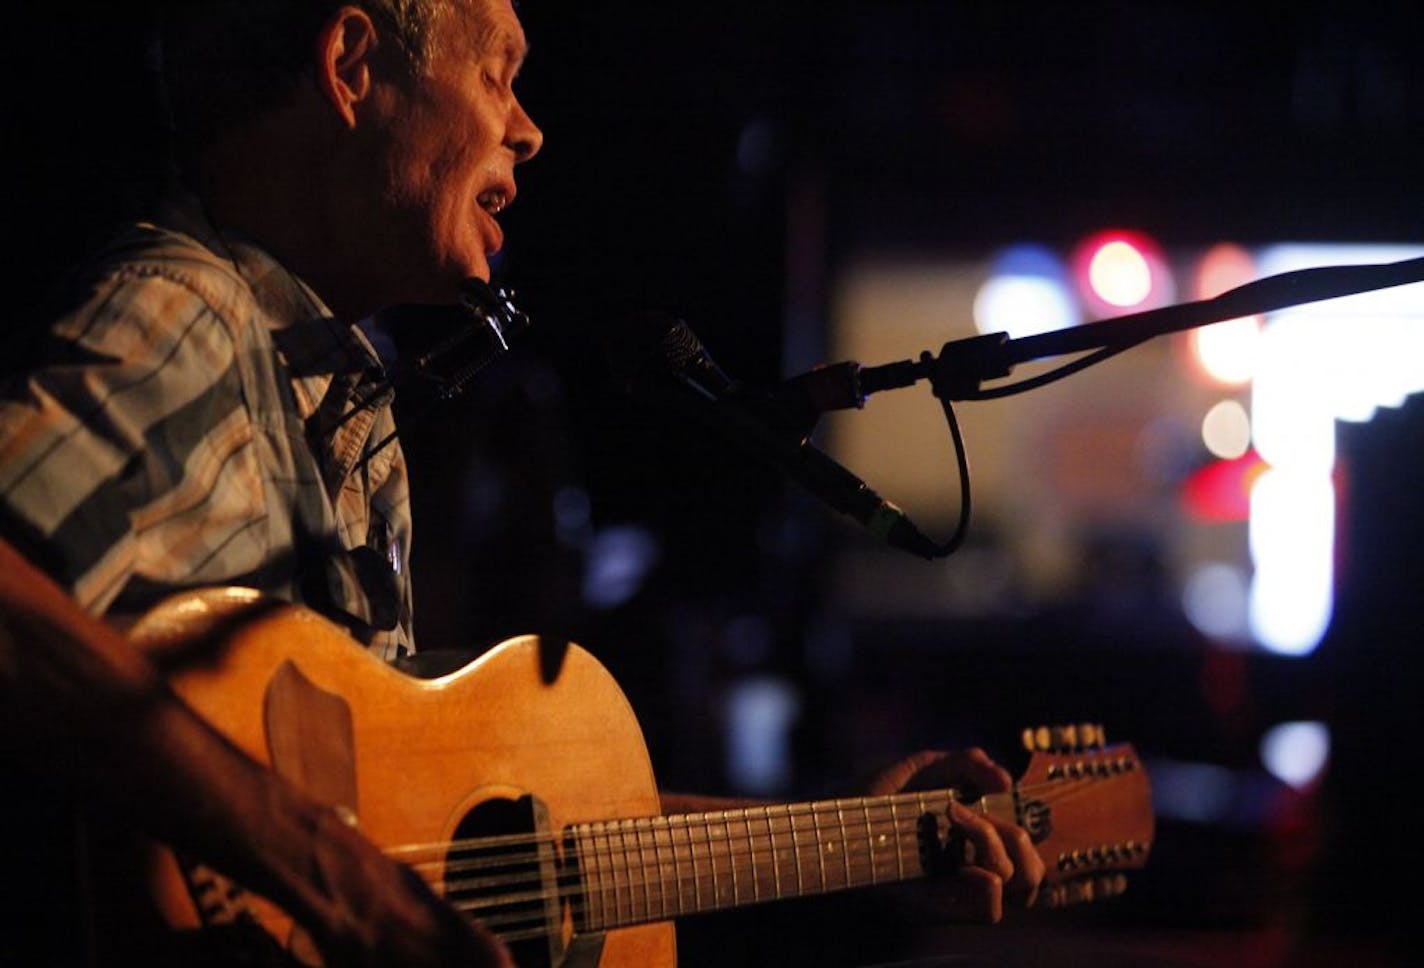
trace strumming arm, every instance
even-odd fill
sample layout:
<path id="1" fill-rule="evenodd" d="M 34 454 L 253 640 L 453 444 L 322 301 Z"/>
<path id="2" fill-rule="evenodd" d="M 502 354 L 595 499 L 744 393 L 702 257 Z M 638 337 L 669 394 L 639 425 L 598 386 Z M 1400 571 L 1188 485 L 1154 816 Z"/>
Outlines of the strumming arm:
<path id="1" fill-rule="evenodd" d="M 0 755 L 68 787 L 165 842 L 184 849 L 273 900 L 304 924 L 328 958 L 343 961 L 373 956 L 399 964 L 507 964 L 504 950 L 433 896 L 425 886 L 324 809 L 235 748 L 187 708 L 166 687 L 150 662 L 114 629 L 79 609 L 55 583 L 6 543 L 0 544 Z"/>

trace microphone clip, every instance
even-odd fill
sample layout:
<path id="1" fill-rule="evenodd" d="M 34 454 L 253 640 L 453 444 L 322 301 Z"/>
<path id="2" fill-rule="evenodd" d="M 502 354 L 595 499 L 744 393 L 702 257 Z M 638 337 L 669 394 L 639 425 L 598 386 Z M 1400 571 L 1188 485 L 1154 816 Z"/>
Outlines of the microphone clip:
<path id="1" fill-rule="evenodd" d="M 515 305 L 513 292 L 495 287 L 473 276 L 461 285 L 459 320 L 452 330 L 416 357 L 411 368 L 412 374 L 432 385 L 441 400 L 448 401 L 458 397 L 481 370 L 496 358 L 509 351 L 514 341 L 530 327 L 529 317 Z"/>

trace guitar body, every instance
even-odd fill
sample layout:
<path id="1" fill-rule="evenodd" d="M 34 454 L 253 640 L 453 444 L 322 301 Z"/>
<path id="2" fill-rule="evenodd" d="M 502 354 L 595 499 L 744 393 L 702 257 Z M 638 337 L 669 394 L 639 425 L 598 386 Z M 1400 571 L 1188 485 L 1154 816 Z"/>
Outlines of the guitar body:
<path id="1" fill-rule="evenodd" d="M 507 641 L 458 671 L 431 680 L 409 677 L 370 655 L 333 624 L 305 608 L 271 602 L 248 590 L 224 589 L 186 594 L 163 604 L 131 627 L 130 636 L 164 670 L 175 693 L 232 742 L 350 822 L 393 857 L 406 863 L 452 903 L 508 942 L 522 968 L 660 967 L 676 963 L 673 921 L 682 915 L 933 876 L 953 854 L 944 818 L 951 800 L 1027 830 L 1046 867 L 1043 900 L 1051 908 L 1111 897 L 1126 888 L 1125 872 L 1145 865 L 1153 838 L 1150 784 L 1131 746 L 1106 744 L 1100 727 L 1082 724 L 1025 731 L 1031 762 L 1013 789 L 967 801 L 953 788 L 664 816 L 640 727 L 616 682 L 590 654 L 566 641 L 529 635 Z M 84 894 L 98 899 L 83 937 L 86 964 L 320 965 L 314 946 L 283 911 L 210 870 L 100 822 L 81 841 Z"/>
<path id="2" fill-rule="evenodd" d="M 130 635 L 171 669 L 170 683 L 182 698 L 244 751 L 353 817 L 366 837 L 390 852 L 407 845 L 443 844 L 465 835 L 462 824 L 481 805 L 533 793 L 547 812 L 547 829 L 556 833 L 572 822 L 659 814 L 659 796 L 640 727 L 621 690 L 599 662 L 575 644 L 530 635 L 509 640 L 453 674 L 430 680 L 407 677 L 356 646 L 343 630 L 305 608 L 263 603 L 241 589 L 184 595 L 144 617 Z M 675 963 L 674 927 L 668 922 L 615 929 L 580 954 L 577 944 L 565 964 L 660 966 Z M 179 930 L 200 925 L 199 907 L 174 858 L 161 856 L 153 866 L 154 896 L 166 922 Z M 300 954 L 307 947 L 283 912 L 256 898 L 247 903 L 266 931 Z M 425 877 L 440 891 L 445 878 L 438 868 Z"/>

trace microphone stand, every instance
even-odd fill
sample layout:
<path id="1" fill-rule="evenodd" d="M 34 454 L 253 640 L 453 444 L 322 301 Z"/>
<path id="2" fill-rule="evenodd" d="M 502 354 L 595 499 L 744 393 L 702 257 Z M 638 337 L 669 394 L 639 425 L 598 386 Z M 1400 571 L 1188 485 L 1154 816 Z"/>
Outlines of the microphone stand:
<path id="1" fill-rule="evenodd" d="M 834 409 L 860 408 L 870 394 L 929 380 L 938 395 L 947 400 L 989 399 L 1041 385 L 1048 380 L 1037 379 L 1008 388 L 982 389 L 984 381 L 1007 377 L 1019 363 L 1093 350 L 1105 354 L 1071 366 L 1071 372 L 1160 335 L 1273 311 L 1297 305 L 1424 281 L 1424 258 L 1374 265 L 1318 267 L 1270 276 L 1233 289 L 1214 298 L 1164 307 L 1015 339 L 1002 332 L 946 342 L 937 358 L 925 353 L 918 359 L 867 367 L 853 361 L 821 367 L 777 385 L 770 394 L 789 413 L 812 426 L 818 414 Z M 1068 373 L 1054 371 L 1053 380 Z"/>
<path id="2" fill-rule="evenodd" d="M 952 554 L 966 536 L 970 505 L 969 478 L 963 443 L 950 402 L 999 398 L 1041 386 L 1092 365 L 1157 336 L 1308 303 L 1424 281 L 1424 257 L 1387 264 L 1321 267 L 1284 273 L 1251 282 L 1210 299 L 1174 305 L 1016 339 L 1000 332 L 946 342 L 937 357 L 926 350 L 918 359 L 868 367 L 852 361 L 823 366 L 775 385 L 762 395 L 779 416 L 786 431 L 806 440 L 821 414 L 834 409 L 860 409 L 870 394 L 928 380 L 942 405 L 954 440 L 961 484 L 961 511 L 958 529 L 948 542 L 937 544 L 917 532 L 906 518 L 901 526 L 914 536 L 902 546 L 928 560 Z M 984 382 L 1008 377 L 1019 363 L 1076 353 L 1085 355 L 1038 377 L 985 389 Z"/>

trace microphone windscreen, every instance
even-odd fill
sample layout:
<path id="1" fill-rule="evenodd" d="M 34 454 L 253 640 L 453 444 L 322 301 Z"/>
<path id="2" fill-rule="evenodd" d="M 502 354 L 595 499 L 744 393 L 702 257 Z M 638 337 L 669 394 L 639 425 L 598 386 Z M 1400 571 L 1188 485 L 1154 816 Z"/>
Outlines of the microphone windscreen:
<path id="1" fill-rule="evenodd" d="M 721 396 L 733 382 L 717 367 L 692 329 L 682 320 L 664 313 L 648 312 L 628 318 L 613 330 L 604 346 L 611 372 L 618 381 L 633 384 L 646 380 L 673 376 L 693 383 L 712 396 Z"/>

